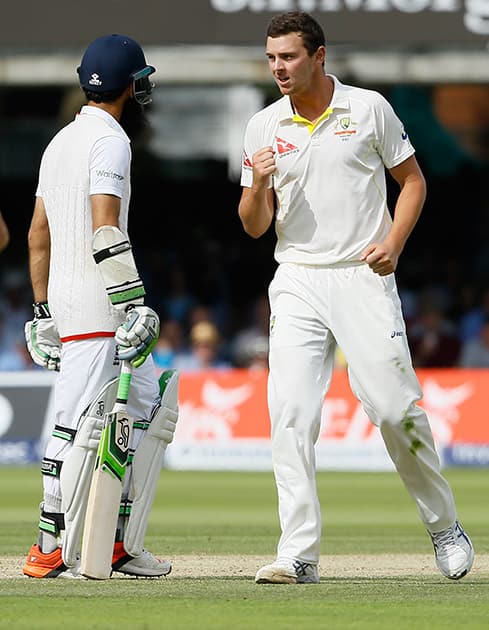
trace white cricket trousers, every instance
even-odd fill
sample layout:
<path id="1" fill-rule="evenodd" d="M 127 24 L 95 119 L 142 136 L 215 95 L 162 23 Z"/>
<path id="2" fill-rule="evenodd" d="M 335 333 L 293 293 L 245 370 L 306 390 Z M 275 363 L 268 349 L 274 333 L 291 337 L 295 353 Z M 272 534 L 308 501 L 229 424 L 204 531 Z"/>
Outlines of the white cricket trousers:
<path id="1" fill-rule="evenodd" d="M 83 340 L 71 341 L 63 344 L 61 356 L 61 368 L 54 385 L 54 412 L 53 425 L 76 430 L 79 426 L 82 414 L 93 401 L 105 384 L 120 373 L 120 366 L 114 365 L 115 343 L 113 336 Z M 153 409 L 159 400 L 159 384 L 152 357 L 148 356 L 143 365 L 133 371 L 128 400 L 128 413 L 136 420 L 149 420 Z M 59 477 L 43 476 L 45 511 L 61 512 L 61 497 Z M 46 446 L 45 457 L 63 462 L 73 443 L 51 435 Z M 135 449 L 143 433 L 137 429 L 133 432 L 131 447 Z"/>
<path id="2" fill-rule="evenodd" d="M 316 483 L 315 444 L 319 435 L 323 400 L 331 381 L 336 344 L 340 347 L 346 359 L 352 391 L 361 402 L 368 417 L 380 430 L 388 452 L 408 492 L 414 500 L 423 524 L 432 532 L 443 530 L 453 524 L 457 516 L 451 488 L 440 472 L 440 463 L 427 417 L 423 409 L 416 404 L 422 394 L 412 363 L 394 275 L 382 277 L 374 273 L 366 264 L 329 267 L 304 266 L 286 263 L 279 266 L 269 288 L 271 315 L 268 397 L 270 415 L 273 468 L 277 487 L 281 532 L 276 557 L 315 563 L 319 562 L 322 522 Z"/>

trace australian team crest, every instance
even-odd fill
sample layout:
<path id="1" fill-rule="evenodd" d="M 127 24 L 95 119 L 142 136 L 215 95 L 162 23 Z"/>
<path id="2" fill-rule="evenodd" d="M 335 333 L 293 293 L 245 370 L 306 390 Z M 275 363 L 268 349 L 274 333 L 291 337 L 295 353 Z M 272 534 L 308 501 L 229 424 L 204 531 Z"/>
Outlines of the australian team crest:
<path id="1" fill-rule="evenodd" d="M 334 136 L 339 136 L 342 140 L 346 140 L 357 133 L 357 128 L 356 130 L 357 123 L 351 120 L 351 115 L 338 117 L 335 124 Z"/>

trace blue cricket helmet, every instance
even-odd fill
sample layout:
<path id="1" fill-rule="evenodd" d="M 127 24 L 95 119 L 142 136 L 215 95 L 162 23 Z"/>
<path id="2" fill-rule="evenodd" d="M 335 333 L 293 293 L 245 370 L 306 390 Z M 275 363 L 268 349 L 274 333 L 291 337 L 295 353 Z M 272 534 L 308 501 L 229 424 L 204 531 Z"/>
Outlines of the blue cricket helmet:
<path id="1" fill-rule="evenodd" d="M 81 87 L 95 93 L 111 92 L 122 90 L 133 82 L 135 99 L 141 104 L 145 105 L 151 102 L 151 93 L 154 86 L 148 77 L 156 71 L 153 66 L 147 64 L 141 46 L 130 37 L 118 34 L 112 34 L 97 38 L 87 48 L 77 69 Z"/>

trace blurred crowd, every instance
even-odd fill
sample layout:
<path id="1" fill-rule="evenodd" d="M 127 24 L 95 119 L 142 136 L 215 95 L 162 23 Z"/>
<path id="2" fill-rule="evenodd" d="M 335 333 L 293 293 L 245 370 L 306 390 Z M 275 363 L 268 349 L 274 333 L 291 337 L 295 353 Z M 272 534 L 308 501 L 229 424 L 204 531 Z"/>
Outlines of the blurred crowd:
<path id="1" fill-rule="evenodd" d="M 184 275 L 181 269 L 176 268 L 172 291 L 162 296 L 156 307 L 161 316 L 161 333 L 153 354 L 155 363 L 159 371 L 173 366 L 184 372 L 208 369 L 242 368 L 265 371 L 268 367 L 268 334 L 270 313 L 266 291 L 251 300 L 246 311 L 239 314 L 238 321 L 231 321 L 229 305 L 203 303 L 187 289 Z M 466 285 L 455 295 L 448 287 L 432 286 L 413 291 L 400 285 L 399 290 L 406 321 L 408 339 L 415 368 L 459 367 L 470 368 L 489 368 L 489 285 L 478 286 Z M 0 272 L 0 371 L 11 371 L 36 369 L 26 348 L 24 336 L 24 323 L 32 317 L 31 292 L 27 272 L 21 268 Z M 344 368 L 346 364 L 341 349 L 337 351 L 337 369 Z"/>

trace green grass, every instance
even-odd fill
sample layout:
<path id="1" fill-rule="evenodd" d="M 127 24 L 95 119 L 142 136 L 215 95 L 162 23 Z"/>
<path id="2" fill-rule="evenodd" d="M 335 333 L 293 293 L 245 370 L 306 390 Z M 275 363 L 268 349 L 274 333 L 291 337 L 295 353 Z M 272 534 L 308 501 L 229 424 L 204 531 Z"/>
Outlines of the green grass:
<path id="1" fill-rule="evenodd" d="M 252 575 L 230 575 L 217 578 L 186 578 L 174 576 L 159 580 L 113 579 L 103 582 L 59 580 L 30 580 L 22 578 L 0 579 L 0 628 L 40 630 L 44 628 L 138 630 L 168 627 L 174 629 L 293 629 L 300 627 L 343 629 L 480 629 L 489 627 L 489 574 L 471 574 L 457 583 L 445 579 L 434 570 L 431 576 L 322 578 L 320 585 L 279 586 L 254 584 Z M 275 487 L 271 473 L 181 472 L 163 470 L 146 540 L 148 549 L 171 558 L 180 554 L 237 555 L 274 555 L 278 533 Z M 420 522 L 413 503 L 394 473 L 321 473 L 317 476 L 324 523 L 322 554 L 432 553 L 431 544 Z M 36 467 L 4 468 L 0 468 L 0 556 L 23 557 L 35 538 L 42 481 Z M 460 516 L 479 554 L 489 554 L 488 470 L 451 470 L 445 471 L 454 491 Z"/>

